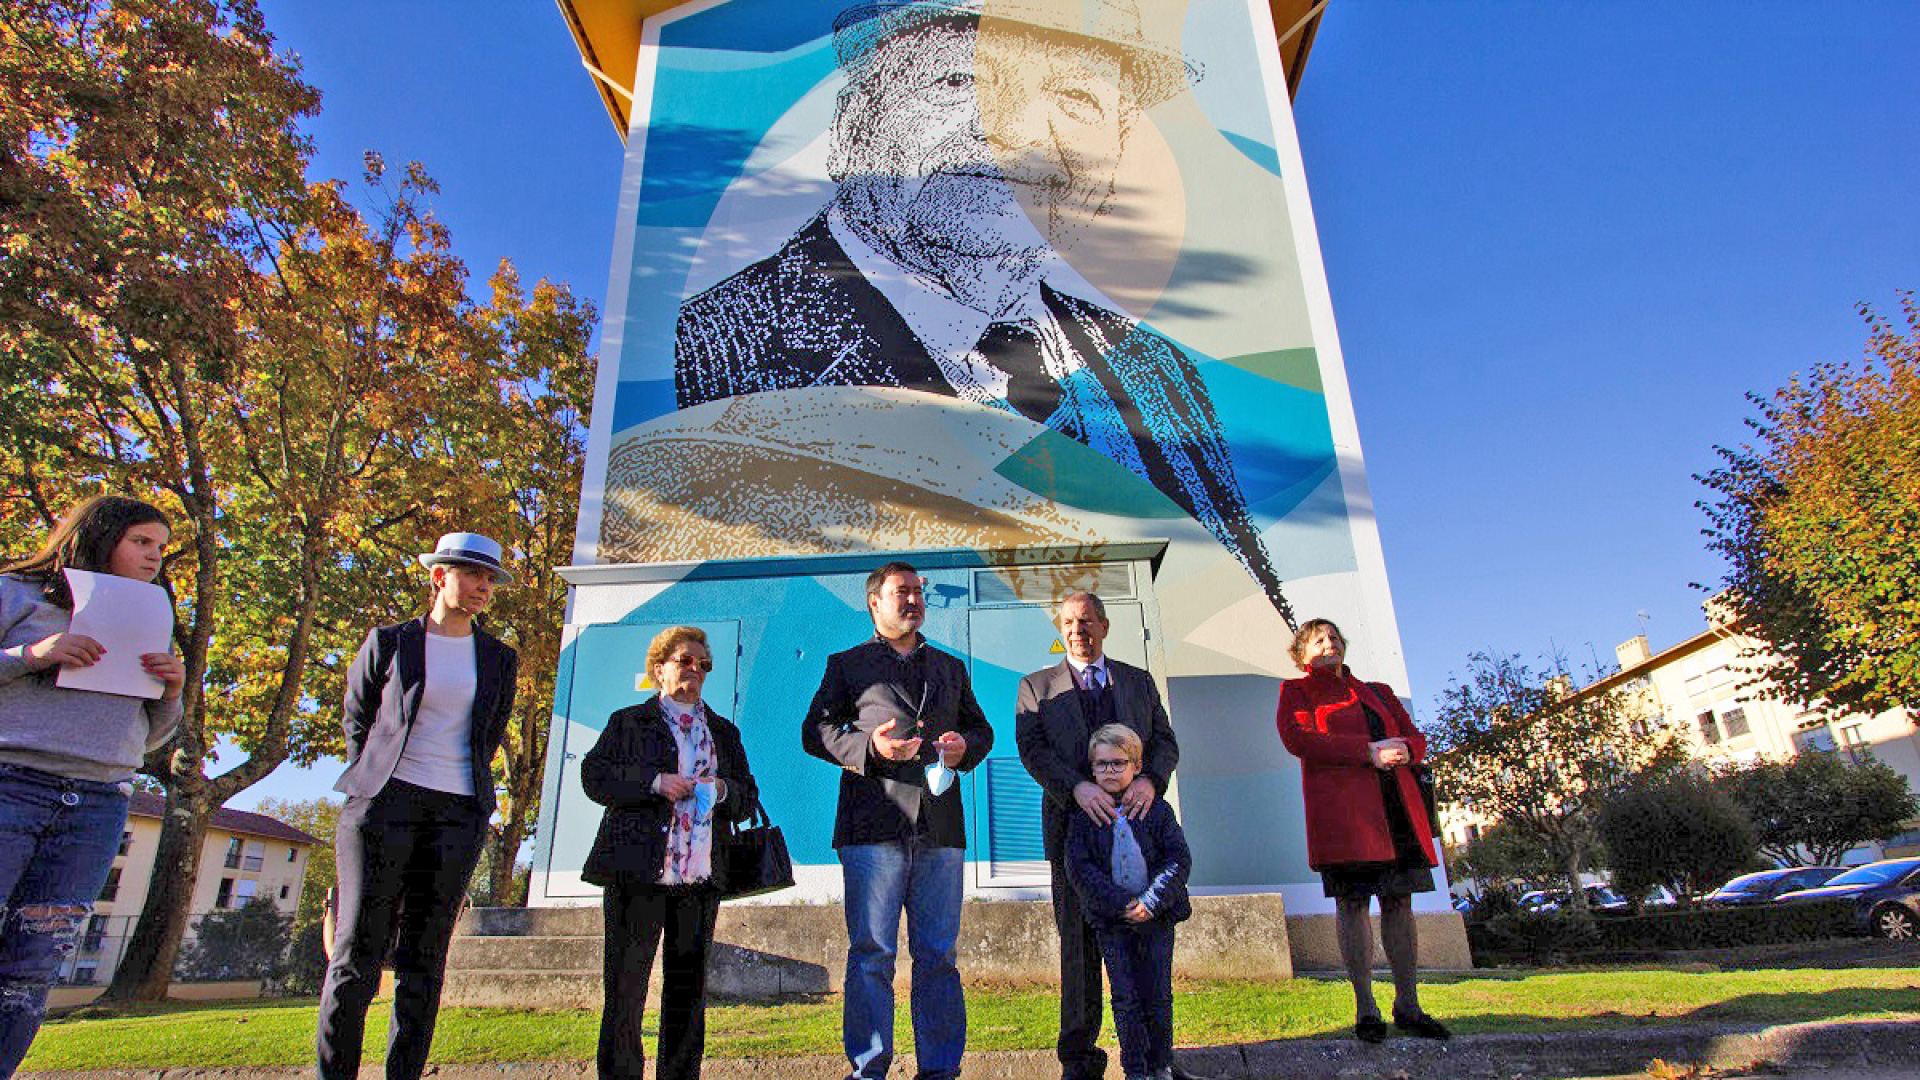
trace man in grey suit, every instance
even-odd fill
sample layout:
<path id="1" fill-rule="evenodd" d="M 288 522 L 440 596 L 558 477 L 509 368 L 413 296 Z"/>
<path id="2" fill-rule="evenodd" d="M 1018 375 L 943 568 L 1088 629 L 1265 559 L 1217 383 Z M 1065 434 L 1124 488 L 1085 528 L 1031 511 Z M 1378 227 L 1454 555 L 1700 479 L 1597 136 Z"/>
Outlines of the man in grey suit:
<path id="1" fill-rule="evenodd" d="M 1069 595 L 1057 609 L 1056 620 L 1067 655 L 1061 663 L 1025 676 L 1018 687 L 1016 741 L 1022 763 L 1044 790 L 1043 847 L 1051 870 L 1053 911 L 1060 939 L 1062 1014 L 1057 1049 L 1065 1080 L 1093 1080 L 1104 1075 L 1107 1054 L 1098 1045 L 1102 1021 L 1101 952 L 1064 868 L 1065 837 L 1072 815 L 1082 813 L 1104 825 L 1120 812 L 1137 821 L 1166 790 L 1179 757 L 1177 741 L 1153 679 L 1146 671 L 1104 656 L 1104 642 L 1111 627 L 1102 600 L 1088 591 Z M 1141 774 L 1123 794 L 1118 806 L 1093 780 L 1087 743 L 1092 732 L 1109 722 L 1123 724 L 1139 734 L 1144 748 Z M 1175 1076 L 1188 1075 L 1175 1065 Z"/>

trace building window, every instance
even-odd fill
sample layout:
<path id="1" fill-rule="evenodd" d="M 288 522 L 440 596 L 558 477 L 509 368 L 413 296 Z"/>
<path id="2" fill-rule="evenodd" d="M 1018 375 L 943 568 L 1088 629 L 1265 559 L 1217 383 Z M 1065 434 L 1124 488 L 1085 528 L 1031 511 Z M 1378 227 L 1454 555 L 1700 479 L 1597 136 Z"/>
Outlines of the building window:
<path id="1" fill-rule="evenodd" d="M 1825 726 L 1821 726 L 1803 729 L 1793 733 L 1792 739 L 1797 752 L 1831 752 L 1836 749 L 1836 743 L 1832 735 Z"/>
<path id="2" fill-rule="evenodd" d="M 93 985 L 97 982 L 98 969 L 97 965 L 82 965 L 75 968 L 71 981 L 71 985 L 79 985 L 84 986 Z"/>
<path id="3" fill-rule="evenodd" d="M 234 878 L 222 878 L 219 883 L 214 905 L 218 909 L 231 908 L 235 882 Z"/>
<path id="4" fill-rule="evenodd" d="M 1735 707 L 1722 713 L 1720 719 L 1726 738 L 1731 739 L 1742 737 L 1750 734 L 1750 728 L 1742 707 Z"/>
<path id="5" fill-rule="evenodd" d="M 278 895 L 279 899 L 284 900 L 288 899 L 290 894 L 290 886 L 284 884 L 280 886 Z"/>
<path id="6" fill-rule="evenodd" d="M 100 902 L 110 902 L 116 899 L 121 877 L 121 868 L 115 867 L 110 870 L 99 898 Z"/>
<path id="7" fill-rule="evenodd" d="M 258 883 L 256 879 L 242 878 L 235 884 L 232 897 L 232 906 L 243 907 L 254 898 Z"/>
<path id="8" fill-rule="evenodd" d="M 243 840 L 237 836 L 229 838 L 229 844 L 225 857 L 224 866 L 228 869 L 237 869 L 240 865 L 243 847 Z"/>
<path id="9" fill-rule="evenodd" d="M 240 868 L 244 871 L 251 871 L 256 872 L 262 869 L 264 861 L 265 845 L 259 841 L 250 841 L 245 845 L 244 854 Z"/>
<path id="10" fill-rule="evenodd" d="M 290 847 L 288 851 L 287 860 L 286 860 L 289 864 L 293 863 L 297 860 L 298 852 L 298 848 Z"/>
<path id="11" fill-rule="evenodd" d="M 1708 745 L 1717 745 L 1720 741 L 1720 734 L 1712 711 L 1698 713 L 1697 722 L 1701 738 Z"/>
<path id="12" fill-rule="evenodd" d="M 123 831 L 122 836 L 117 851 L 117 855 L 122 856 L 127 855 L 131 846 L 133 835 L 131 831 Z"/>
<path id="13" fill-rule="evenodd" d="M 1838 728 L 1835 734 L 1840 748 L 1846 752 L 1851 759 L 1858 761 L 1860 752 L 1864 747 L 1865 741 L 1862 731 L 1862 725 L 1858 723 L 1853 723 Z"/>
<path id="14" fill-rule="evenodd" d="M 101 914 L 95 914 L 90 916 L 80 947 L 83 953 L 98 953 L 103 946 L 109 917 Z"/>

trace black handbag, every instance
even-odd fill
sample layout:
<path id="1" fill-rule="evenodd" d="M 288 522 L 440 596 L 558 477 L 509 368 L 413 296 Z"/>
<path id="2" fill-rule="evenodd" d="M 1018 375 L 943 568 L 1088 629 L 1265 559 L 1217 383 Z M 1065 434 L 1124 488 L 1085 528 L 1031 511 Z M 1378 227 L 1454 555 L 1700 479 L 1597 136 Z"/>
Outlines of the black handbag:
<path id="1" fill-rule="evenodd" d="M 721 899 L 737 899 L 759 895 L 794 885 L 793 867 L 783 833 L 767 816 L 763 805 L 756 803 L 752 814 L 735 830 L 728 846 L 725 882 Z"/>
<path id="2" fill-rule="evenodd" d="M 1422 760 L 1409 766 L 1424 806 L 1431 832 L 1437 836 L 1442 833 L 1436 795 L 1436 784 L 1430 765 Z M 1385 722 L 1371 707 L 1361 702 L 1368 726 L 1370 740 L 1378 741 L 1388 737 Z"/>

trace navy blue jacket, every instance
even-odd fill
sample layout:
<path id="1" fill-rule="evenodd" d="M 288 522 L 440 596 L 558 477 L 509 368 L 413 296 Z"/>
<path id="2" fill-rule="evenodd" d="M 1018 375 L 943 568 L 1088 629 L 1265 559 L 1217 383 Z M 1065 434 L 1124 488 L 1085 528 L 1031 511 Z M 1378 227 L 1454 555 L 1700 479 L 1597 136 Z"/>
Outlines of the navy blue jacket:
<path id="1" fill-rule="evenodd" d="M 1097 825 L 1083 813 L 1076 813 L 1069 824 L 1065 866 L 1089 922 L 1099 929 L 1134 926 L 1123 915 L 1129 904 L 1139 897 L 1119 887 L 1112 881 L 1111 864 L 1114 831 L 1111 825 Z M 1149 883 L 1146 893 L 1151 896 L 1156 922 L 1177 923 L 1191 916 L 1191 905 L 1186 888 L 1192 862 L 1183 831 L 1167 802 L 1157 799 L 1143 818 L 1130 823 L 1147 864 Z"/>

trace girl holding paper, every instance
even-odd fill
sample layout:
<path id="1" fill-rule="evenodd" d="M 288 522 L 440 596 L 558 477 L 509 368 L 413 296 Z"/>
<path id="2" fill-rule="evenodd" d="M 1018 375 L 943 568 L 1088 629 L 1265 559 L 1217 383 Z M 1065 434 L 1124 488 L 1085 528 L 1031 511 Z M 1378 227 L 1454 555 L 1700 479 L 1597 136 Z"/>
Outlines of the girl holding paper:
<path id="1" fill-rule="evenodd" d="M 184 666 L 169 651 L 142 654 L 140 667 L 159 684 L 157 699 L 62 687 L 59 670 L 92 667 L 108 652 L 97 639 L 71 631 L 74 602 L 68 569 L 154 583 L 160 578 L 171 528 L 161 510 L 132 498 L 102 494 L 70 508 L 36 555 L 0 569 L 0 898 L 0 1078 L 9 1077 L 19 1065 L 44 1018 L 47 993 L 105 884 L 125 826 L 131 777 L 147 753 L 168 741 L 180 721 Z"/>

